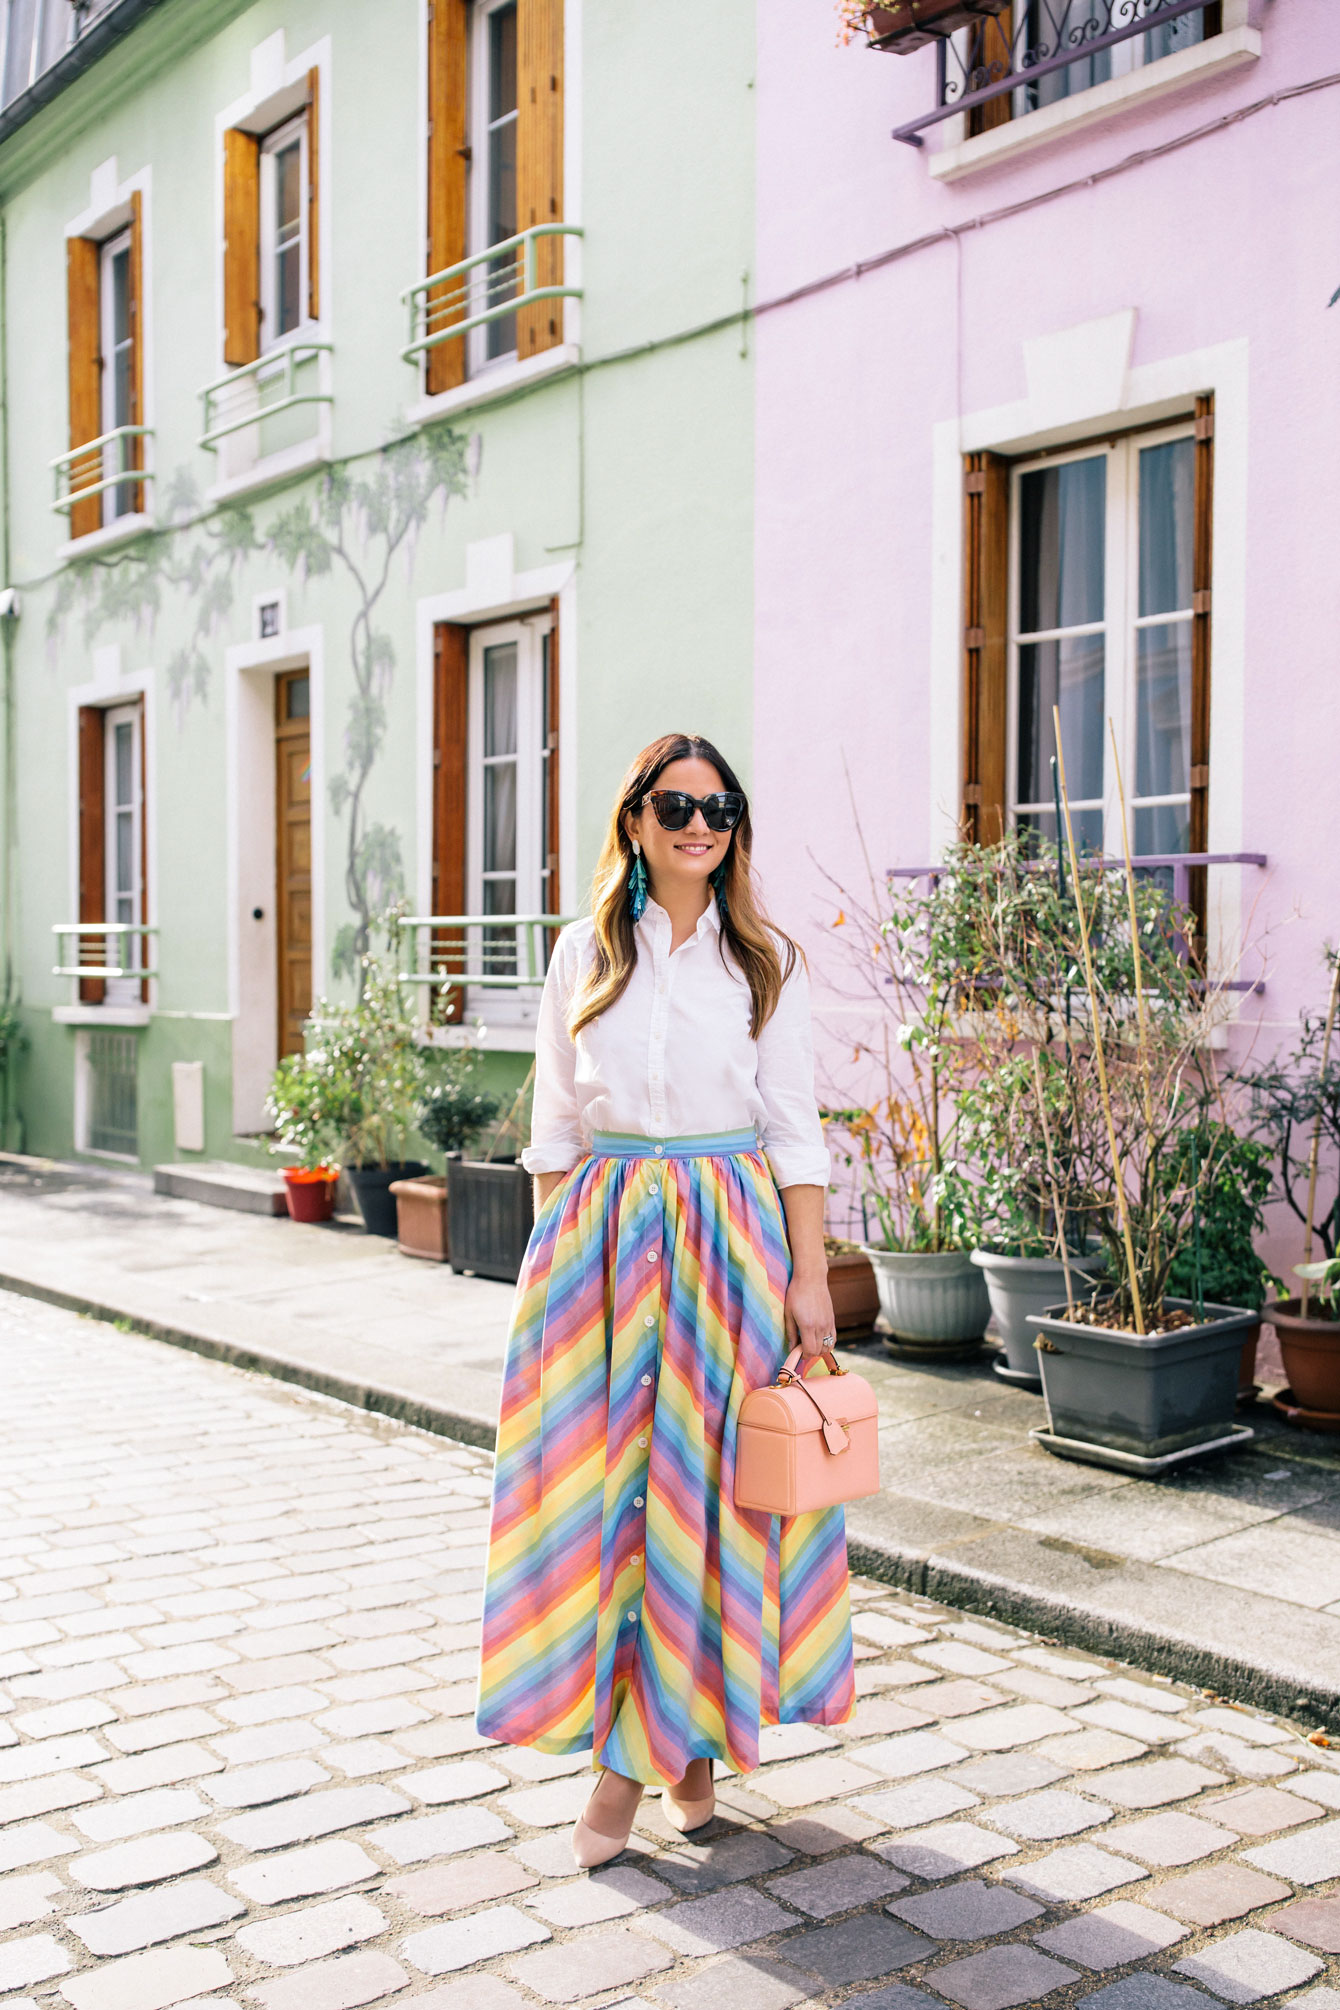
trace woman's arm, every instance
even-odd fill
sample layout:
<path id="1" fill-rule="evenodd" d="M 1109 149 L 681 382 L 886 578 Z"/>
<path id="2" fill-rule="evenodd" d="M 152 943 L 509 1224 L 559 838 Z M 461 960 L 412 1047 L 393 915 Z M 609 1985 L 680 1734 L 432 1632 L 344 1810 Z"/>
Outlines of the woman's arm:
<path id="1" fill-rule="evenodd" d="M 821 1186 L 797 1184 L 781 1188 L 781 1199 L 785 1213 L 794 1268 L 785 1303 L 785 1320 L 788 1343 L 800 1346 L 806 1359 L 822 1352 L 824 1343 L 831 1344 L 836 1330 L 827 1277 L 827 1261 L 824 1245 L 824 1207 L 826 1190 Z"/>

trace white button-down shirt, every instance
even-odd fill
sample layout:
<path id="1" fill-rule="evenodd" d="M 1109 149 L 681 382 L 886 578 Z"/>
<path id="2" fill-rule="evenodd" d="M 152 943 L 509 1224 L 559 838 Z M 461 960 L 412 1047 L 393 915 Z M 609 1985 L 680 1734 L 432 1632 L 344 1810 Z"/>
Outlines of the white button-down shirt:
<path id="1" fill-rule="evenodd" d="M 529 1173 L 567 1172 L 586 1154 L 596 1131 L 661 1140 L 755 1130 L 779 1185 L 828 1185 L 831 1167 L 816 1108 L 808 980 L 799 960 L 757 1042 L 750 1035 L 750 992 L 739 968 L 721 953 L 720 920 L 713 901 L 692 936 L 672 953 L 670 917 L 650 900 L 636 929 L 637 961 L 628 986 L 616 1003 L 572 1039 L 568 1031 L 573 995 L 593 959 L 593 924 L 588 918 L 571 924 L 559 935 L 545 982 L 538 1023 L 531 1142 L 522 1159 Z"/>

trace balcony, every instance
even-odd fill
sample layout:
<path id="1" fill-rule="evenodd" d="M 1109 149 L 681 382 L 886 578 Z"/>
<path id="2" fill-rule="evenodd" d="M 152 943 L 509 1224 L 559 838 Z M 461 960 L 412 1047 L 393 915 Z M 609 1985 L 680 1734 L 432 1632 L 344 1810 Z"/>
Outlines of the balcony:
<path id="1" fill-rule="evenodd" d="M 82 504 L 96 503 L 103 529 L 112 528 L 121 517 L 139 517 L 145 510 L 145 493 L 152 480 L 152 471 L 144 466 L 145 454 L 144 442 L 152 438 L 151 428 L 125 424 L 56 457 L 50 464 L 54 478 L 54 495 L 50 506 L 54 512 L 68 516 Z M 110 515 L 103 499 L 111 492 L 114 512 Z"/>
<path id="2" fill-rule="evenodd" d="M 485 992 L 493 997 L 496 1009 L 489 1010 L 494 1046 L 528 1049 L 532 1044 L 539 997 L 556 934 L 572 917 L 541 914 L 514 916 L 409 916 L 402 925 L 408 952 L 400 980 L 422 988 L 425 1018 L 432 1026 L 462 1026 L 466 1017 L 468 993 Z"/>
<path id="3" fill-rule="evenodd" d="M 53 1009 L 53 1018 L 62 1023 L 144 1024 L 148 1017 L 147 984 L 158 975 L 155 953 L 157 925 L 96 921 L 53 924 L 57 958 L 51 974 L 70 983 L 68 1002 Z"/>
<path id="4" fill-rule="evenodd" d="M 936 96 L 932 109 L 894 129 L 893 138 L 920 148 L 926 128 L 966 113 L 974 135 L 1101 85 L 1132 75 L 1141 68 L 1220 35 L 1221 0 L 1067 0 L 1036 0 L 1006 8 L 997 0 L 892 0 L 866 10 L 867 40 L 875 49 L 903 55 L 934 40 L 937 58 Z"/>
<path id="5" fill-rule="evenodd" d="M 310 465 L 325 456 L 324 438 L 328 409 L 333 404 L 331 342 L 293 339 L 265 353 L 255 361 L 235 367 L 202 389 L 203 425 L 199 446 L 220 456 L 221 483 L 210 492 L 212 498 Z"/>
<path id="6" fill-rule="evenodd" d="M 583 236 L 580 226 L 559 223 L 537 225 L 446 268 L 404 290 L 401 297 L 409 308 L 409 341 L 401 353 L 404 360 L 414 364 L 445 343 L 467 338 L 476 330 L 489 329 L 527 308 L 547 300 L 581 297 L 581 287 L 567 284 L 562 275 L 566 261 L 562 245 L 555 247 L 554 263 L 560 276 L 555 280 L 541 279 L 543 240 Z M 501 332 L 508 350 L 516 345 Z"/>

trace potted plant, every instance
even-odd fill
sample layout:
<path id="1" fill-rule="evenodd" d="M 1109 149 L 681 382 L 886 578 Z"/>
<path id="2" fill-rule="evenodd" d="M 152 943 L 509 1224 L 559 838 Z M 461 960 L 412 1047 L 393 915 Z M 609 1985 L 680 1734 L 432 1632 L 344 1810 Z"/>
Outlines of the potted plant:
<path id="1" fill-rule="evenodd" d="M 397 1235 L 396 1202 L 390 1190 L 393 1182 L 427 1172 L 427 1164 L 407 1155 L 426 1078 L 428 1052 L 419 1042 L 417 1025 L 406 1008 L 399 972 L 399 916 L 394 910 L 382 919 L 385 953 L 367 952 L 358 961 L 356 998 L 351 1002 L 318 1001 L 311 1010 L 306 1061 L 316 1080 L 338 1144 L 338 1156 L 368 1232 L 393 1239 Z"/>
<path id="2" fill-rule="evenodd" d="M 1251 1403 L 1259 1392 L 1255 1380 L 1256 1351 L 1267 1288 L 1277 1283 L 1255 1252 L 1255 1237 L 1265 1230 L 1265 1207 L 1273 1188 L 1271 1148 L 1260 1139 L 1240 1133 L 1221 1121 L 1210 1121 L 1203 1134 L 1185 1133 L 1182 1152 L 1205 1162 L 1210 1170 L 1199 1184 L 1200 1200 L 1193 1219 L 1191 1238 L 1172 1261 L 1167 1290 L 1181 1298 L 1241 1307 L 1256 1313 L 1256 1322 L 1245 1339 L 1240 1359 L 1238 1404 Z"/>
<path id="3" fill-rule="evenodd" d="M 449 1157 L 447 1164 L 447 1202 L 450 1225 L 450 1262 L 453 1270 L 514 1282 L 518 1278 L 533 1223 L 533 1188 L 519 1157 L 529 1132 L 529 1106 L 534 1074 L 533 1063 L 514 1100 L 493 1135 L 484 1158 Z"/>
<path id="4" fill-rule="evenodd" d="M 844 40 L 863 32 L 870 47 L 897 53 L 908 53 L 937 38 L 943 37 L 987 15 L 1000 14 L 1010 0 L 883 0 L 883 4 L 867 4 L 867 0 L 839 0 L 838 9 Z"/>
<path id="5" fill-rule="evenodd" d="M 467 1145 L 498 1117 L 499 1102 L 475 1086 L 476 1052 L 471 1048 L 451 1050 L 418 1106 L 418 1127 L 421 1135 L 450 1162 L 461 1157 Z M 445 1263 L 449 1256 L 447 1174 L 425 1174 L 392 1182 L 390 1190 L 396 1201 L 399 1248 L 408 1255 Z"/>
<path id="6" fill-rule="evenodd" d="M 836 1339 L 840 1343 L 868 1337 L 873 1331 L 880 1304 L 874 1270 L 868 1254 L 855 1242 L 825 1235 L 828 1286 L 834 1313 Z"/>
<path id="7" fill-rule="evenodd" d="M 281 1167 L 290 1218 L 315 1224 L 329 1220 L 334 1212 L 339 1167 L 331 1161 L 340 1125 L 332 1086 L 323 1058 L 303 1053 L 286 1056 L 274 1073 L 265 1106 L 274 1128 L 271 1149 L 297 1154 L 297 1164 Z"/>
<path id="8" fill-rule="evenodd" d="M 1300 1037 L 1290 1054 L 1244 1072 L 1260 1134 L 1275 1159 L 1284 1200 L 1304 1228 L 1304 1262 L 1294 1268 L 1304 1287 L 1299 1295 L 1272 1303 L 1267 1312 L 1279 1338 L 1288 1385 L 1276 1402 L 1289 1419 L 1323 1429 L 1340 1429 L 1340 1305 L 1337 1301 L 1337 1243 L 1340 1238 L 1340 1183 L 1335 1170 L 1340 1152 L 1340 1070 L 1332 1066 L 1331 1053 L 1340 996 L 1340 952 L 1327 951 L 1332 981 L 1326 1013 L 1304 1015 Z M 1314 1239 L 1322 1244 L 1323 1262 L 1311 1261 Z M 1327 1170 L 1327 1189 L 1318 1192 L 1324 1166 Z"/>
<path id="9" fill-rule="evenodd" d="M 1109 1276 L 1085 1304 L 1059 1306 L 1029 1319 L 1036 1332 L 1049 1424 L 1031 1435 L 1058 1455 L 1145 1475 L 1160 1472 L 1206 1452 L 1250 1442 L 1252 1430 L 1233 1422 L 1242 1347 L 1258 1317 L 1251 1309 L 1174 1296 L 1169 1284 L 1177 1258 L 1194 1240 L 1221 1149 L 1210 1122 L 1220 1102 L 1212 1036 L 1227 1015 L 1222 992 L 1189 957 L 1194 922 L 1155 882 L 1137 882 L 1126 846 L 1124 871 L 1090 860 L 1082 872 L 1071 825 L 1063 761 L 1059 756 L 1075 964 L 1080 986 L 1067 1029 L 1068 1076 L 1067 1147 L 1093 1199 L 1091 1215 L 1109 1257 Z M 1124 895 L 1127 915 L 1103 894 L 1114 880 Z"/>

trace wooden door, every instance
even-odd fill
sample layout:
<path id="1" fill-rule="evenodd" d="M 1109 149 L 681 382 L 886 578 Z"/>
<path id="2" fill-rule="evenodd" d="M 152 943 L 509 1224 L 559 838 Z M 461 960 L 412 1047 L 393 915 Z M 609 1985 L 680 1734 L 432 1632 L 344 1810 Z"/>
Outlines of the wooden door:
<path id="1" fill-rule="evenodd" d="M 276 678 L 276 891 L 278 998 L 278 1050 L 281 1057 L 303 1050 L 303 1029 L 312 1001 L 311 952 L 311 837 L 310 684 L 307 670 L 285 673 Z"/>

